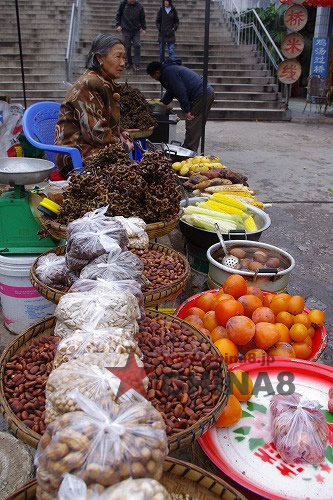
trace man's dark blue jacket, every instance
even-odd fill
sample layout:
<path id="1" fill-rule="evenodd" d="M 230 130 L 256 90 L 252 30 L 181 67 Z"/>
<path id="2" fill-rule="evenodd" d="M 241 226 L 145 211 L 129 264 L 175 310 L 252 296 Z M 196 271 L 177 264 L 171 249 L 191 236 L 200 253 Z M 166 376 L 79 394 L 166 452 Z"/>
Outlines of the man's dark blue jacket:
<path id="1" fill-rule="evenodd" d="M 203 94 L 203 78 L 195 72 L 179 64 L 178 60 L 172 61 L 168 60 L 162 65 L 160 81 L 162 85 L 166 90 L 165 94 L 161 100 L 166 105 L 170 103 L 175 97 L 179 102 L 182 110 L 186 113 L 191 112 L 191 102 L 195 99 Z M 207 90 L 207 94 L 212 94 L 213 88 L 208 84 Z"/>

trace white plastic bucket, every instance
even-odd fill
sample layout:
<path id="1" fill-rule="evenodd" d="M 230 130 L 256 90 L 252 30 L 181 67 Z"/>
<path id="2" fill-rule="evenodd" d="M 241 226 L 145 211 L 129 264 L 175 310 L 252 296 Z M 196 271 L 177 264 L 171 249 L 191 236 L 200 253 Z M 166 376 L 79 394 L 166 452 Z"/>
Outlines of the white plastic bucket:
<path id="1" fill-rule="evenodd" d="M 56 305 L 41 296 L 39 292 L 32 286 L 29 276 L 31 266 L 38 255 L 4 256 L 0 255 L 0 294 L 5 326 L 11 332 L 16 334 L 22 332 L 36 322 L 54 313 Z"/>

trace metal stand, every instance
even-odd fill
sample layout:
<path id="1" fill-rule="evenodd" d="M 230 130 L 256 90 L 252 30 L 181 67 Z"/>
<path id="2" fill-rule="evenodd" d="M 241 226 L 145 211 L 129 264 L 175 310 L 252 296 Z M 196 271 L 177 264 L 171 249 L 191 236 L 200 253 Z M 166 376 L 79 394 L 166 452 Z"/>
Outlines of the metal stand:
<path id="1" fill-rule="evenodd" d="M 16 13 L 16 17 L 18 34 L 19 49 L 20 55 L 21 74 L 22 76 L 23 94 L 24 104 L 25 110 L 27 107 L 26 95 L 25 80 L 24 69 L 23 58 L 23 54 L 21 36 L 20 24 L 18 0 L 15 0 Z"/>
<path id="2" fill-rule="evenodd" d="M 205 138 L 206 114 L 207 91 L 208 77 L 208 67 L 209 35 L 210 13 L 210 0 L 206 0 L 205 7 L 205 22 L 204 45 L 204 55 L 203 78 L 203 84 L 202 107 L 203 110 L 202 115 L 201 142 L 201 154 L 204 154 L 205 146 Z"/>

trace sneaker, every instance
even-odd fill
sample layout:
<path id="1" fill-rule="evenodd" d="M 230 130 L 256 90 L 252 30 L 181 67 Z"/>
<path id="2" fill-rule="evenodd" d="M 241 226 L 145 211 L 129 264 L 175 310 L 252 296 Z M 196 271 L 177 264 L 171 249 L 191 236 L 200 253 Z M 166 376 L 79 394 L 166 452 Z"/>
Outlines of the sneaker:
<path id="1" fill-rule="evenodd" d="M 126 63 L 125 68 L 127 70 L 131 69 L 132 68 L 132 64 L 128 63 Z"/>
<path id="2" fill-rule="evenodd" d="M 134 64 L 133 69 L 135 73 L 139 71 L 140 69 L 139 65 L 135 65 Z"/>

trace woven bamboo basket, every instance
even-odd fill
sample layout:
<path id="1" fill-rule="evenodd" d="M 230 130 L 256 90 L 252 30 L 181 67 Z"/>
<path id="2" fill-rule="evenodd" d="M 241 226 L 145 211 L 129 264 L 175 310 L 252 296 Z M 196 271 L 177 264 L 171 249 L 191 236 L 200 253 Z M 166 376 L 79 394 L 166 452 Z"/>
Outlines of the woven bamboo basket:
<path id="1" fill-rule="evenodd" d="M 33 447 L 36 448 L 41 437 L 41 435 L 35 432 L 25 425 L 15 414 L 12 410 L 5 396 L 4 378 L 5 366 L 9 359 L 19 351 L 25 351 L 34 339 L 44 336 L 52 335 L 56 320 L 55 316 L 47 319 L 39 322 L 20 334 L 5 348 L 0 359 L 0 404 L 1 412 L 15 436 L 19 439 Z M 189 428 L 168 437 L 169 448 L 170 452 L 178 450 L 187 447 L 214 425 L 227 402 L 229 394 L 229 374 L 227 366 L 221 356 L 222 371 L 223 379 L 220 396 L 215 406 L 212 411 L 204 416 Z M 172 316 L 153 311 L 149 312 L 161 318 L 168 318 L 179 323 L 192 331 L 199 340 L 204 339 L 206 343 L 210 344 L 211 352 L 215 355 L 221 355 L 216 347 L 200 332 L 190 325 L 179 319 Z"/>
<path id="2" fill-rule="evenodd" d="M 203 469 L 193 464 L 182 461 L 168 456 L 163 463 L 163 474 L 160 480 L 169 493 L 182 494 L 185 496 L 187 494 L 198 500 L 212 500 L 216 499 L 233 500 L 246 500 L 246 497 L 241 494 L 237 489 L 226 480 L 221 479 L 210 472 Z M 35 500 L 36 496 L 37 483 L 36 479 L 30 481 L 10 495 L 6 500 Z"/>
<path id="3" fill-rule="evenodd" d="M 150 239 L 155 239 L 164 236 L 168 234 L 174 229 L 175 229 L 180 219 L 180 212 L 177 217 L 165 222 L 161 222 L 151 223 L 146 225 L 146 231 Z M 54 239 L 58 240 L 67 238 L 66 230 L 67 226 L 59 223 L 43 215 L 40 217 L 40 221 L 43 227 Z"/>
<path id="4" fill-rule="evenodd" d="M 150 243 L 149 248 L 152 250 L 158 250 L 170 254 L 176 254 L 183 261 L 185 268 L 183 275 L 176 281 L 169 285 L 164 286 L 148 291 L 144 292 L 144 303 L 146 307 L 156 306 L 175 296 L 184 289 L 189 278 L 190 274 L 190 268 L 187 259 L 180 253 L 166 246 L 155 243 Z M 50 301 L 57 304 L 62 296 L 68 292 L 60 291 L 47 285 L 40 281 L 36 274 L 36 268 L 38 264 L 38 259 L 42 256 L 50 253 L 54 253 L 57 255 L 65 255 L 65 246 L 60 246 L 53 249 L 49 250 L 40 255 L 33 264 L 30 271 L 30 279 L 32 284 L 40 294 Z"/>

